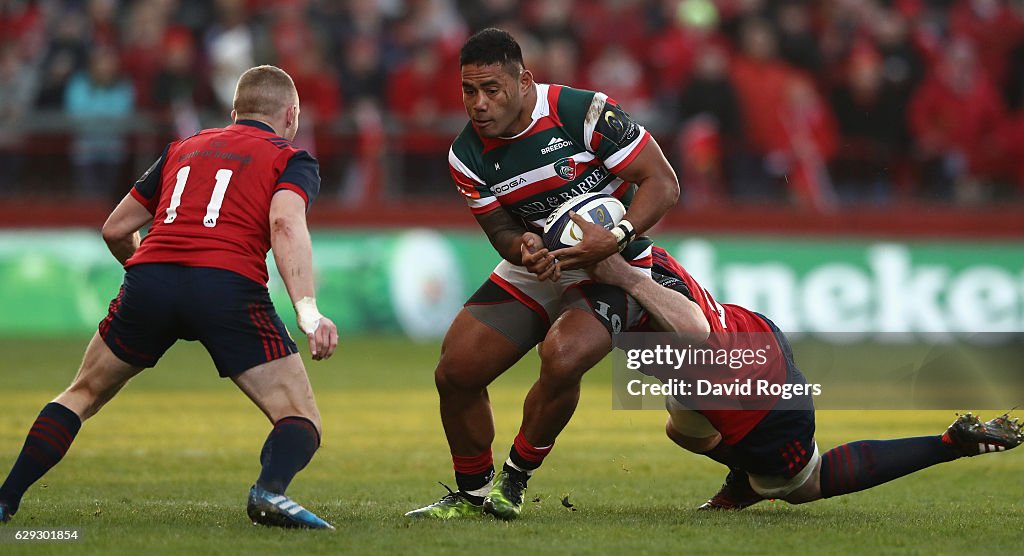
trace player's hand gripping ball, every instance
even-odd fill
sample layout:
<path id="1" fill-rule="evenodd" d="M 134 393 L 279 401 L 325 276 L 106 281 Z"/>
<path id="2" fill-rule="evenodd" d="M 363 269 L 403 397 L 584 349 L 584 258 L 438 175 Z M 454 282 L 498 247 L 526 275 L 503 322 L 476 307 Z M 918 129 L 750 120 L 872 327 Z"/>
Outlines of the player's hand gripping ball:
<path id="1" fill-rule="evenodd" d="M 583 238 L 583 233 L 579 226 L 572 221 L 569 215 L 570 211 L 577 213 L 585 220 L 602 226 L 609 230 L 615 227 L 622 219 L 626 211 L 624 205 L 616 198 L 608 194 L 600 193 L 588 193 L 571 198 L 562 204 L 548 216 L 544 228 L 543 239 L 545 247 L 551 251 L 576 245 Z"/>

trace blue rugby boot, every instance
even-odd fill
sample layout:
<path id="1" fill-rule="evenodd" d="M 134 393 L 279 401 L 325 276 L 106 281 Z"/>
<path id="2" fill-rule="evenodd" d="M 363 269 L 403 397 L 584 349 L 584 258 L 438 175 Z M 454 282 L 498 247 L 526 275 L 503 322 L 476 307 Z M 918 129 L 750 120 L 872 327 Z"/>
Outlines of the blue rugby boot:
<path id="1" fill-rule="evenodd" d="M 6 523 L 10 521 L 13 515 L 13 514 L 5 504 L 0 503 L 0 524 Z"/>
<path id="2" fill-rule="evenodd" d="M 249 494 L 247 510 L 248 515 L 254 524 L 274 527 L 316 529 L 324 529 L 335 530 L 333 526 L 284 495 L 273 493 L 254 485 L 251 489 Z"/>

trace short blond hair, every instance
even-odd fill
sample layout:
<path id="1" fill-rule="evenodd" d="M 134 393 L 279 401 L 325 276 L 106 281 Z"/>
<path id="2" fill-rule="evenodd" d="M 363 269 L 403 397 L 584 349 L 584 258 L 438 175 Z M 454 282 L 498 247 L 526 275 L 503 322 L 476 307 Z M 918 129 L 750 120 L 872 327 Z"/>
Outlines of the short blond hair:
<path id="1" fill-rule="evenodd" d="M 237 84 L 233 101 L 233 109 L 240 115 L 259 115 L 273 117 L 277 115 L 280 111 L 296 102 L 297 94 L 293 80 L 285 71 L 277 67 L 269 65 L 261 65 L 246 70 L 240 77 Z"/>

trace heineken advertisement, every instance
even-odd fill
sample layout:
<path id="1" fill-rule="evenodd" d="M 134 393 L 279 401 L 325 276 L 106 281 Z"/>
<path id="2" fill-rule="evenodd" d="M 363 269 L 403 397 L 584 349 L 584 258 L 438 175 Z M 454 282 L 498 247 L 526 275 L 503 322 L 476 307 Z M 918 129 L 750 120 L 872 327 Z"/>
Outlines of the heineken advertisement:
<path id="1" fill-rule="evenodd" d="M 770 315 L 785 331 L 819 333 L 832 341 L 854 341 L 885 337 L 889 341 L 935 333 L 951 335 L 1024 330 L 1024 245 L 998 242 L 959 242 L 823 241 L 804 239 L 701 238 L 664 234 L 657 241 L 671 252 L 723 303 L 737 303 Z M 440 338 L 465 299 L 484 281 L 499 258 L 481 233 L 410 229 L 314 232 L 313 237 L 320 309 L 336 321 L 343 333 L 402 333 L 416 339 Z M 93 330 L 117 291 L 123 273 L 95 230 L 0 231 L 0 336 L 81 333 Z M 295 320 L 282 281 L 276 276 L 271 256 L 271 293 L 285 321 Z"/>

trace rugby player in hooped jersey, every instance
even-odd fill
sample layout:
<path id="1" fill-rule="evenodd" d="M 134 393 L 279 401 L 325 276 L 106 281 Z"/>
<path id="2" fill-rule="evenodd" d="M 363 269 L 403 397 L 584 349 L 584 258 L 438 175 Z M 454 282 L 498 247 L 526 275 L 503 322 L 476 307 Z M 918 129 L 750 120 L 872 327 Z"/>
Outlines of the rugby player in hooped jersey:
<path id="1" fill-rule="evenodd" d="M 247 511 L 252 522 L 273 526 L 330 529 L 334 527 L 283 495 L 291 480 L 310 460 L 320 444 L 320 417 L 304 365 L 268 295 L 266 256 L 271 246 L 282 278 L 295 307 L 299 327 L 307 336 L 313 359 L 330 358 L 339 340 L 335 324 L 318 312 L 315 301 L 311 247 L 305 212 L 319 191 L 318 162 L 307 153 L 290 146 L 299 126 L 299 99 L 290 75 L 273 66 L 260 66 L 248 70 L 239 78 L 233 104 L 233 126 L 202 131 L 189 138 L 171 143 L 114 210 L 103 227 L 103 237 L 113 255 L 127 268 L 122 288 L 88 346 L 75 381 L 40 412 L 11 471 L 0 489 L 0 524 L 18 512 L 25 490 L 62 459 L 82 425 L 142 369 L 153 366 L 177 339 L 198 340 L 206 347 L 222 377 L 229 377 L 259 407 L 274 425 L 261 451 L 262 472 L 250 490 Z M 138 229 L 153 222 L 140 246 Z"/>
<path id="2" fill-rule="evenodd" d="M 815 414 L 810 397 L 796 397 L 785 409 L 761 407 L 751 410 L 706 410 L 688 407 L 671 395 L 666 398 L 669 415 L 665 428 L 667 436 L 680 447 L 705 456 L 730 468 L 721 490 L 701 506 L 700 510 L 740 510 L 769 498 L 799 504 L 865 490 L 943 462 L 1016 448 L 1024 441 L 1019 421 L 1005 414 L 984 423 L 971 413 L 961 415 L 940 435 L 884 440 L 864 440 L 843 444 L 820 455 L 815 439 Z M 766 317 L 737 305 L 721 304 L 663 249 L 653 248 L 651 273 L 640 272 L 612 256 L 587 270 L 596 281 L 621 287 L 644 307 L 649 317 L 639 329 L 677 334 L 682 343 L 702 343 L 713 333 L 721 337 L 767 334 L 774 336 L 781 357 L 774 359 L 767 370 L 767 379 L 775 384 L 806 385 L 805 378 L 797 368 L 786 336 Z M 577 218 L 573 218 L 585 234 L 610 236 L 605 229 Z"/>
<path id="3" fill-rule="evenodd" d="M 640 307 L 619 288 L 591 282 L 583 269 L 611 256 L 621 256 L 642 271 L 649 271 L 652 242 L 642 235 L 676 203 L 680 189 L 674 172 L 651 135 L 606 94 L 534 82 L 532 73 L 524 67 L 521 49 L 512 36 L 498 29 L 484 29 L 467 40 L 460 53 L 463 99 L 470 121 L 454 142 L 448 156 L 452 177 L 495 249 L 504 259 L 458 314 L 445 337 L 435 377 L 440 399 L 441 417 L 452 456 L 458 488 L 432 504 L 405 515 L 446 519 L 488 513 L 506 521 L 519 516 L 528 479 L 538 467 L 571 417 L 579 400 L 581 376 L 611 350 L 613 335 L 640 320 Z M 522 426 L 511 447 L 509 458 L 496 477 L 490 450 L 495 432 L 486 387 L 542 339 L 540 376 L 525 398 Z M 547 216 L 567 199 L 589 192 L 604 192 L 619 198 L 628 208 L 622 223 L 609 234 L 584 238 L 577 246 L 552 252 L 544 247 L 539 233 Z"/>

